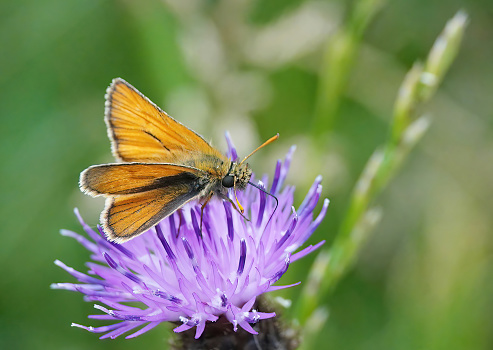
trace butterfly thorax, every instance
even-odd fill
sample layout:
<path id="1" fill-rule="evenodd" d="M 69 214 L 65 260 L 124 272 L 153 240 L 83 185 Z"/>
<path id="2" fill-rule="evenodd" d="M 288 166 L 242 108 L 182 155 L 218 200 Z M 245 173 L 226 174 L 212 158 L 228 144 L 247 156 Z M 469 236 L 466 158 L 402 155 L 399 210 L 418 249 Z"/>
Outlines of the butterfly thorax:
<path id="1" fill-rule="evenodd" d="M 192 167 L 200 170 L 204 173 L 204 177 L 211 181 L 216 180 L 220 180 L 227 174 L 230 167 L 231 161 L 221 155 L 221 158 L 215 155 L 210 155 L 197 153 L 196 155 L 189 155 L 187 159 L 181 160 L 177 160 L 177 163 Z"/>
<path id="2" fill-rule="evenodd" d="M 202 170 L 204 173 L 203 182 L 208 184 L 204 190 L 204 196 L 211 192 L 217 192 L 226 193 L 228 188 L 235 187 L 238 189 L 244 189 L 248 183 L 252 175 L 252 171 L 247 163 L 242 164 L 233 162 L 222 155 L 210 155 L 198 154 L 197 157 L 190 156 L 183 164 L 189 166 Z M 226 178 L 231 178 L 228 182 Z"/>

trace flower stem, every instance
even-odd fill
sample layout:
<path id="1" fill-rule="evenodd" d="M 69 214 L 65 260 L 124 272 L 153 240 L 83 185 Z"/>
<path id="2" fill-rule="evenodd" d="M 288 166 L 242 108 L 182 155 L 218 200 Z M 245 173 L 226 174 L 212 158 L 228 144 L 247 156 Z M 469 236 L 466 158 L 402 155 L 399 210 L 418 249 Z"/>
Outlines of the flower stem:
<path id="1" fill-rule="evenodd" d="M 385 144 L 374 152 L 368 161 L 353 190 L 347 212 L 339 228 L 338 233 L 331 247 L 320 252 L 310 271 L 308 280 L 296 305 L 295 314 L 299 319 L 301 324 L 308 330 L 307 322 L 317 311 L 320 299 L 326 297 L 334 288 L 348 270 L 353 265 L 362 246 L 381 217 L 381 211 L 372 206 L 373 201 L 385 188 L 403 163 L 409 153 L 423 136 L 429 125 L 429 118 L 416 112 L 420 106 L 431 98 L 457 54 L 467 21 L 467 15 L 460 10 L 447 24 L 433 46 L 424 64 L 416 63 L 407 74 L 399 90 L 395 103 L 389 136 Z M 311 335 L 319 332 L 310 329 Z"/>
<path id="2" fill-rule="evenodd" d="M 358 51 L 365 30 L 372 19 L 382 6 L 385 0 L 360 0 L 356 2 L 349 19 L 347 25 L 341 27 L 327 43 L 321 72 L 316 105 L 316 110 L 312 126 L 312 131 L 315 136 L 319 137 L 321 133 L 331 131 L 338 112 L 339 107 L 348 79 L 353 63 Z"/>

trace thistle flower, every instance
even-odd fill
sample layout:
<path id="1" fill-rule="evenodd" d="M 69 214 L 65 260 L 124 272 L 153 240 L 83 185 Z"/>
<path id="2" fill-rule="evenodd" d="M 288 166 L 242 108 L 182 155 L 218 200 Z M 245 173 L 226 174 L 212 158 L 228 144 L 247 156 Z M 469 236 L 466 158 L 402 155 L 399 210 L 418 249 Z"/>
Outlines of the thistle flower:
<path id="1" fill-rule="evenodd" d="M 180 323 L 173 331 L 182 332 L 196 327 L 195 338 L 199 338 L 209 322 L 222 321 L 231 323 L 235 333 L 239 327 L 252 334 L 258 334 L 250 324 L 275 316 L 274 312 L 264 312 L 254 309 L 257 298 L 264 293 L 298 285 L 274 285 L 287 270 L 290 264 L 320 247 L 324 241 L 295 252 L 310 237 L 325 215 L 328 205 L 326 198 L 318 216 L 314 218 L 313 212 L 321 194 L 321 178 L 317 177 L 305 199 L 297 210 L 292 207 L 294 187 L 283 185 L 294 150 L 293 146 L 284 162 L 278 161 L 269 191 L 277 196 L 279 203 L 277 210 L 274 199 L 252 186 L 237 195 L 251 221 L 245 221 L 229 202 L 218 200 L 209 202 L 204 211 L 202 231 L 200 228 L 200 205 L 191 202 L 147 232 L 124 244 L 117 244 L 107 241 L 101 229 L 94 230 L 83 221 L 77 210 L 74 211 L 90 240 L 72 231 L 62 230 L 61 234 L 75 239 L 91 252 L 92 261 L 87 263 L 88 273 L 79 272 L 58 260 L 54 262 L 76 278 L 79 283 L 55 283 L 51 288 L 75 291 L 85 294 L 85 301 L 97 302 L 94 307 L 103 312 L 88 318 L 120 322 L 98 327 L 84 326 L 73 322 L 72 326 L 79 327 L 95 333 L 104 333 L 101 338 L 113 338 L 142 327 L 125 338 L 133 338 L 146 332 L 165 321 Z M 228 137 L 229 155 L 233 160 L 237 158 L 236 152 Z M 140 303 L 140 307 L 127 305 L 130 301 Z M 258 185 L 268 184 L 265 176 Z"/>

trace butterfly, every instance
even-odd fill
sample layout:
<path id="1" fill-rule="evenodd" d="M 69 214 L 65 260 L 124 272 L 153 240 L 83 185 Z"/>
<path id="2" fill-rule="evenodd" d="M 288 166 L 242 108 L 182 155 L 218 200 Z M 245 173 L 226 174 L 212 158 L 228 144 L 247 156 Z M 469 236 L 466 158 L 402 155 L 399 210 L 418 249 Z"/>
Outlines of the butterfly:
<path id="1" fill-rule="evenodd" d="M 79 183 L 81 191 L 93 197 L 100 196 L 106 197 L 105 207 L 101 214 L 100 221 L 104 232 L 108 240 L 118 243 L 123 243 L 143 233 L 180 208 L 187 202 L 198 199 L 202 204 L 202 211 L 209 200 L 215 195 L 230 202 L 243 216 L 243 209 L 236 197 L 237 206 L 227 195 L 228 189 L 240 190 L 245 188 L 249 182 L 253 172 L 245 160 L 259 149 L 278 138 L 278 134 L 268 140 L 238 163 L 230 160 L 198 134 L 171 117 L 131 85 L 121 78 L 115 78 L 106 91 L 105 120 L 113 154 L 121 163 L 106 164 L 90 166 L 81 173 Z"/>

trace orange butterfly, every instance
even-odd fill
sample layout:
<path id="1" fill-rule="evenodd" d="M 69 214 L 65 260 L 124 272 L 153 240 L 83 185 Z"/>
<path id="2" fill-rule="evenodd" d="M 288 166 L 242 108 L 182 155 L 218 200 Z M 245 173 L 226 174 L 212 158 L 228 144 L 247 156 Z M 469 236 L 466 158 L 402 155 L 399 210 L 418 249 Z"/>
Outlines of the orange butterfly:
<path id="1" fill-rule="evenodd" d="M 245 160 L 259 149 L 278 138 L 278 134 L 264 143 L 239 163 L 233 162 L 205 141 L 201 136 L 172 118 L 127 82 L 120 78 L 115 78 L 106 93 L 105 118 L 114 157 L 124 163 L 96 165 L 89 167 L 81 173 L 79 183 L 81 191 L 94 197 L 102 195 L 107 198 L 100 220 L 107 238 L 118 243 L 123 243 L 141 234 L 178 209 L 191 200 L 198 199 L 203 202 L 202 210 L 214 194 L 231 202 L 240 213 L 244 211 L 237 199 L 238 208 L 226 195 L 228 188 L 244 189 L 249 182 L 252 172 Z"/>

